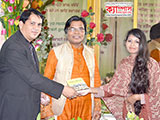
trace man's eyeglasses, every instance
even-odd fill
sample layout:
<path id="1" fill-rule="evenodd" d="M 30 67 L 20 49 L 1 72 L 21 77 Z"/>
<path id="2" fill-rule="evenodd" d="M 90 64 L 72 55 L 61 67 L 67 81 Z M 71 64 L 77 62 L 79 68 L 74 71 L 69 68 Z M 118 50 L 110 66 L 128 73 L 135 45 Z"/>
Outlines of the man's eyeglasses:
<path id="1" fill-rule="evenodd" d="M 80 32 L 84 32 L 85 31 L 83 27 L 77 28 L 71 27 L 67 29 L 71 32 L 76 32 L 76 31 Z"/>

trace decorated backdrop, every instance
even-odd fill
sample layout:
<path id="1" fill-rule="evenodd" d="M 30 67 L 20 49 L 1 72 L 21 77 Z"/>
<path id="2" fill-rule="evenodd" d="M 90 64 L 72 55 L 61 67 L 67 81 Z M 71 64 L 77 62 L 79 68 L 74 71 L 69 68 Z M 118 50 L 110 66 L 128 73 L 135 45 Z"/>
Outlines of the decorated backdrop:
<path id="1" fill-rule="evenodd" d="M 112 34 L 113 36 L 113 38 L 111 42 L 106 46 L 103 46 L 103 44 L 100 48 L 99 66 L 101 78 L 103 79 L 105 78 L 107 73 L 113 72 L 117 67 L 117 66 L 122 59 L 128 55 L 128 54 L 125 48 L 124 43 L 125 36 L 128 30 L 132 28 L 133 24 L 133 20 L 132 16 L 130 17 L 109 17 L 105 16 L 105 6 L 106 2 L 115 2 L 115 0 L 102 0 L 101 17 L 101 22 L 106 23 L 109 27 L 107 28 L 107 32 Z M 118 2 L 133 2 L 133 0 L 118 0 Z M 101 30 L 102 32 L 102 27 Z"/>
<path id="2" fill-rule="evenodd" d="M 59 45 L 60 44 L 64 42 L 65 41 L 65 37 L 64 30 L 63 31 L 65 24 L 65 23 L 67 20 L 69 18 L 74 15 L 76 15 L 80 16 L 82 11 L 82 10 L 87 9 L 87 0 L 63 0 L 63 2 L 55 3 L 55 5 L 53 6 L 50 5 L 46 7 L 45 12 L 46 10 L 46 15 L 45 15 L 48 21 L 49 28 L 49 32 L 51 35 L 52 33 L 54 37 L 53 40 L 53 46 Z"/>
<path id="3" fill-rule="evenodd" d="M 1 32 L 3 30 L 3 26 L 1 22 L 0 20 L 0 48 L 0 50 L 5 40 L 5 37 Z M 4 13 L 1 7 L 2 2 L 1 1 L 1 0 L 0 1 L 0 17 L 3 16 Z"/>
<path id="4" fill-rule="evenodd" d="M 138 28 L 141 28 L 145 33 L 148 41 L 149 39 L 150 41 L 149 33 L 151 26 L 159 22 L 160 22 L 160 6 L 159 8 L 160 4 L 160 0 L 138 0 Z"/>

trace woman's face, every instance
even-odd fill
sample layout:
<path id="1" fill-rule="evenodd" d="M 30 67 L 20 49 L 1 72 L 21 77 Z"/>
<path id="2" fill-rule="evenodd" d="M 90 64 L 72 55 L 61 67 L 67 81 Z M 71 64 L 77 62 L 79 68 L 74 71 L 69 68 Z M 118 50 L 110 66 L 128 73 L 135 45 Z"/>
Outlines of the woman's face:
<path id="1" fill-rule="evenodd" d="M 139 50 L 139 44 L 140 40 L 138 38 L 131 34 L 131 36 L 130 34 L 126 42 L 126 47 L 128 52 L 132 55 L 137 55 L 137 54 Z"/>
<path id="2" fill-rule="evenodd" d="M 72 21 L 70 27 L 68 29 L 67 36 L 70 43 L 76 47 L 79 47 L 83 41 L 85 36 L 85 33 L 84 26 L 83 22 L 79 21 Z"/>

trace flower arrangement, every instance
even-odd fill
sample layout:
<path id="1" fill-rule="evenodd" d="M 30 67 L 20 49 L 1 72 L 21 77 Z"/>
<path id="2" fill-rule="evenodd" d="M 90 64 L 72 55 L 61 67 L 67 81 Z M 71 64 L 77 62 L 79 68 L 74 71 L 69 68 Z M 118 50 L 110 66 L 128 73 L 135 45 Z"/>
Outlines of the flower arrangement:
<path id="1" fill-rule="evenodd" d="M 15 33 L 18 29 L 19 19 L 21 14 L 25 9 L 32 8 L 38 9 L 40 11 L 45 12 L 44 10 L 46 6 L 51 4 L 53 5 L 55 4 L 55 0 L 48 0 L 43 3 L 43 1 L 41 0 L 1 0 L 2 2 L 1 7 L 4 13 L 3 14 L 0 19 L 0 22 L 2 22 L 3 28 L 5 28 L 0 31 L 1 35 L 5 35 L 5 39 L 6 39 Z M 58 2 L 62 2 L 64 0 L 57 0 Z"/>
<path id="2" fill-rule="evenodd" d="M 35 9 L 40 9 L 38 10 L 42 11 L 46 8 L 45 7 L 51 4 L 54 5 L 55 4 L 55 0 L 47 0 L 43 3 L 44 0 L 26 0 L 29 1 L 30 6 Z M 57 2 L 63 2 L 63 0 L 57 0 Z"/>
<path id="3" fill-rule="evenodd" d="M 19 24 L 19 20 L 21 12 L 24 10 L 23 7 L 23 1 L 17 0 L 2 0 L 2 2 L 1 6 L 4 13 L 4 14 L 0 19 L 0 20 L 2 23 L 4 29 L 2 29 L 1 34 L 1 35 L 5 35 L 5 39 L 9 38 L 8 37 L 16 32 L 18 28 L 17 25 Z"/>
<path id="4" fill-rule="evenodd" d="M 106 33 L 106 31 L 108 27 L 108 25 L 104 23 L 102 23 L 102 33 L 98 34 L 97 37 L 104 36 L 102 38 L 104 39 L 98 39 L 101 44 L 103 45 L 107 45 L 109 41 L 110 42 L 111 42 L 113 37 L 112 34 L 108 33 Z"/>
<path id="5" fill-rule="evenodd" d="M 52 49 L 53 45 L 52 40 L 53 42 L 53 35 L 51 34 L 49 34 L 49 30 L 48 23 L 47 19 L 45 18 L 42 28 L 41 34 L 38 37 L 34 42 L 33 44 L 34 44 L 38 57 L 38 58 L 40 62 L 40 73 L 43 74 L 44 72 L 44 68 L 45 68 L 48 55 L 49 51 Z M 45 9 L 45 7 L 51 4 L 53 5 L 55 4 L 55 0 L 48 0 L 44 3 L 43 4 L 42 0 L 33 0 L 33 1 L 29 3 L 32 8 L 37 9 L 45 16 L 46 12 L 44 9 Z M 63 2 L 63 0 L 57 0 L 57 2 Z"/>
<path id="6" fill-rule="evenodd" d="M 39 111 L 39 115 L 38 113 L 36 120 L 41 120 L 41 113 Z M 54 120 L 54 117 L 50 118 L 46 120 Z"/>
<path id="7" fill-rule="evenodd" d="M 112 72 L 106 73 L 106 76 L 104 80 L 103 84 L 106 84 L 110 82 L 114 74 L 113 70 Z"/>
<path id="8" fill-rule="evenodd" d="M 95 27 L 96 27 L 96 24 L 93 22 L 92 21 L 93 14 L 94 16 L 95 14 L 93 11 L 92 6 L 91 8 L 90 6 L 89 11 L 83 10 L 81 14 L 82 17 L 86 20 L 87 26 L 87 39 L 86 44 L 90 46 L 92 46 L 96 44 L 101 45 L 101 44 L 103 45 L 107 45 L 108 42 L 111 42 L 112 38 L 112 34 L 104 34 L 106 33 L 106 29 L 109 27 L 104 23 L 102 25 L 102 33 L 100 33 L 95 36 L 93 36 L 93 32 Z"/>
<path id="9" fill-rule="evenodd" d="M 47 19 L 44 20 L 44 25 L 43 23 L 41 34 L 39 36 L 33 43 L 35 47 L 36 53 L 37 51 L 38 58 L 40 62 L 40 73 L 44 74 L 42 73 L 44 73 L 44 68 L 46 64 L 47 59 L 49 51 L 52 49 L 53 45 L 52 46 L 53 35 L 48 33 L 49 29 Z"/>
<path id="10" fill-rule="evenodd" d="M 128 111 L 126 120 L 145 120 L 143 118 L 139 118 L 134 112 L 129 112 Z"/>
<path id="11" fill-rule="evenodd" d="M 102 115 L 106 114 L 110 114 L 111 113 L 107 107 L 104 101 L 101 99 L 101 113 Z"/>
<path id="12" fill-rule="evenodd" d="M 97 41 L 96 39 L 93 35 L 93 30 L 96 26 L 97 25 L 93 22 L 90 21 L 92 21 L 92 17 L 95 13 L 94 14 L 93 10 L 91 6 L 89 9 L 89 12 L 85 10 L 82 11 L 81 16 L 86 20 L 87 26 L 87 39 L 86 43 L 88 46 L 92 46 L 99 43 Z"/>
<path id="13" fill-rule="evenodd" d="M 1 30 L 3 31 L 0 31 L 2 35 L 5 35 L 5 39 L 6 39 L 15 33 L 18 29 L 19 19 L 22 12 L 26 9 L 33 8 L 39 10 L 44 16 L 46 12 L 45 10 L 44 10 L 46 6 L 51 4 L 53 5 L 55 4 L 55 0 L 46 0 L 43 4 L 43 1 L 41 0 L 21 0 L 23 1 L 17 0 L 2 0 L 2 4 L 1 5 L 4 12 L 3 16 L 0 19 L 0 20 L 2 23 L 4 29 Z M 40 71 L 43 75 L 45 65 L 47 60 L 47 57 L 50 50 L 53 46 L 52 45 L 53 35 L 49 35 L 48 30 L 49 32 L 49 29 L 47 19 L 45 19 L 43 24 L 41 33 L 39 36 L 33 43 L 35 47 L 40 63 Z M 64 0 L 57 0 L 57 2 L 61 2 Z"/>

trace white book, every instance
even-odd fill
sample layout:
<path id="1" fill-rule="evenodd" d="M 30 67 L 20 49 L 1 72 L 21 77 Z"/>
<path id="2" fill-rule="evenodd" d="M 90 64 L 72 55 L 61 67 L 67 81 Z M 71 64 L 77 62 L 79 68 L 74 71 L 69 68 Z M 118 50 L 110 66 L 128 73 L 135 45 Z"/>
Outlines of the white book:
<path id="1" fill-rule="evenodd" d="M 67 81 L 68 86 L 72 87 L 77 91 L 89 89 L 89 88 L 82 78 L 77 78 L 68 80 Z"/>

